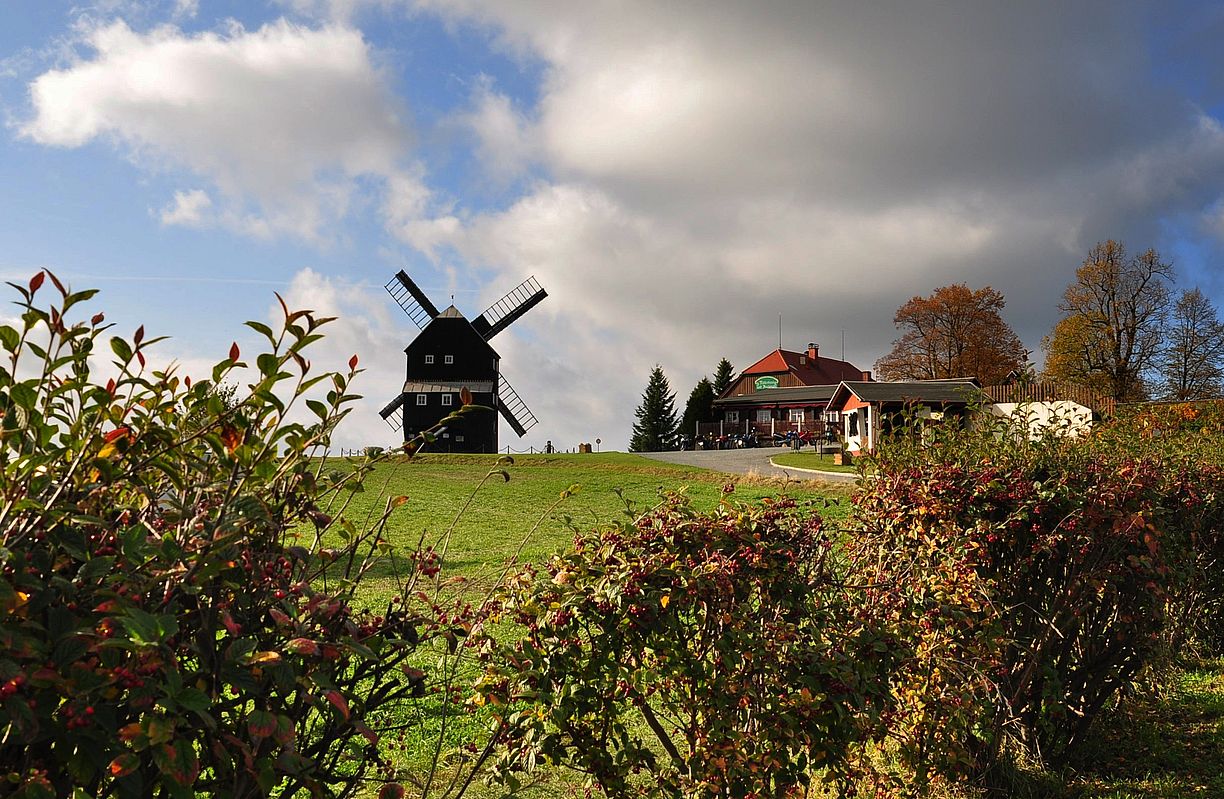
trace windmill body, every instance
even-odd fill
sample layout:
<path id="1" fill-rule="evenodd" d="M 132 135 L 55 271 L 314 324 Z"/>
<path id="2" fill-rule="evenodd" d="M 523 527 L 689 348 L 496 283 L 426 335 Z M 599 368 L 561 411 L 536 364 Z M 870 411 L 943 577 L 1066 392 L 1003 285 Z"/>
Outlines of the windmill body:
<path id="1" fill-rule="evenodd" d="M 388 290 L 422 332 L 406 347 L 406 379 L 401 394 L 379 412 L 393 426 L 402 427 L 405 442 L 434 425 L 461 405 L 460 393 L 465 389 L 472 393 L 472 403 L 495 409 L 521 437 L 538 421 L 500 373 L 500 357 L 488 341 L 547 295 L 531 277 L 471 322 L 453 305 L 440 312 L 402 270 L 387 285 Z M 428 449 L 435 451 L 483 453 L 498 451 L 497 414 L 491 412 L 466 414 L 461 421 L 451 423 Z"/>

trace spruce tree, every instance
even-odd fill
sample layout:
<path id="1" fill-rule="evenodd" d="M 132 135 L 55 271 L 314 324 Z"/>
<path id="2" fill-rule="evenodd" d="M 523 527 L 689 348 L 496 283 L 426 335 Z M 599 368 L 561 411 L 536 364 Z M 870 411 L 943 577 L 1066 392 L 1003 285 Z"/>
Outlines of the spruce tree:
<path id="1" fill-rule="evenodd" d="M 703 377 L 693 389 L 686 404 L 679 430 L 682 434 L 696 436 L 696 423 L 713 421 L 713 402 L 715 395 L 713 386 L 709 378 Z"/>
<path id="2" fill-rule="evenodd" d="M 731 383 L 734 375 L 733 367 L 729 360 L 724 357 L 719 362 L 716 368 L 713 384 L 714 397 L 720 396 Z"/>
<path id="3" fill-rule="evenodd" d="M 676 431 L 675 396 L 671 391 L 669 383 L 660 365 L 656 365 L 652 371 L 641 402 L 635 413 L 637 420 L 634 424 L 630 443 L 630 452 L 660 451 L 666 449 Z"/>

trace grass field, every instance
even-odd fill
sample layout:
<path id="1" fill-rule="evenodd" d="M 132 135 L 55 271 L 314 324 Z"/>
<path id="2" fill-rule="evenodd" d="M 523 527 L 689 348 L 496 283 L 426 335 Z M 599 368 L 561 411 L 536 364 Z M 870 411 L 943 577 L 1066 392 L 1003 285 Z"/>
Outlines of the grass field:
<path id="1" fill-rule="evenodd" d="M 396 547 L 413 548 L 420 538 L 437 543 L 451 527 L 446 573 L 465 577 L 472 595 L 482 594 L 519 549 L 519 562 L 540 562 L 552 552 L 570 547 L 573 533 L 568 524 L 585 528 L 611 519 L 625 510 L 625 499 L 642 509 L 657 503 L 664 491 L 683 491 L 698 507 L 713 508 L 727 483 L 735 483 L 734 497 L 744 502 L 784 493 L 814 505 L 828 519 L 844 516 L 851 487 L 823 482 L 790 482 L 749 479 L 653 461 L 619 452 L 585 455 L 515 456 L 513 464 L 499 465 L 496 456 L 426 456 L 383 463 L 367 478 L 364 492 L 353 494 L 344 514 L 359 527 L 383 508 L 387 497 L 405 495 L 408 499 L 392 515 L 388 536 Z M 1133 697 L 1105 716 L 1085 754 L 1063 772 L 1017 772 L 1008 791 L 989 795 L 1058 799 L 1173 799 L 1177 797 L 1224 797 L 1224 660 L 1193 662 L 1165 682 L 1169 686 L 1161 695 Z M 400 762 L 411 767 L 421 763 L 438 734 L 436 707 L 429 700 L 414 707 Z M 582 795 L 573 776 L 551 771 L 543 776 L 544 784 L 521 795 L 534 797 Z M 448 746 L 460 743 L 467 734 L 480 738 L 479 718 L 456 719 L 445 738 Z M 394 579 L 389 572 L 376 572 L 364 591 L 375 605 L 394 589 Z M 351 469 L 343 460 L 325 464 L 325 471 Z M 470 796 L 502 796 L 498 791 L 478 787 Z M 574 494 L 548 511 L 568 489 Z M 787 453 L 789 458 L 815 458 L 807 453 Z M 495 472 L 503 468 L 510 480 Z"/>
<path id="2" fill-rule="evenodd" d="M 816 451 L 783 451 L 771 458 L 776 465 L 784 467 L 794 467 L 813 470 L 846 473 L 858 473 L 858 467 L 854 465 L 846 466 L 834 464 L 832 453 L 821 454 Z"/>
<path id="3" fill-rule="evenodd" d="M 339 498 L 349 503 L 342 513 L 360 529 L 379 514 L 387 497 L 407 496 L 407 500 L 393 512 L 388 537 L 395 547 L 413 548 L 419 540 L 439 543 L 453 524 L 445 561 L 448 574 L 463 577 L 479 586 L 498 576 L 505 562 L 522 546 L 519 561 L 540 562 L 553 552 L 570 546 L 573 535 L 570 525 L 585 529 L 624 513 L 627 501 L 640 510 L 659 503 L 663 491 L 682 491 L 700 508 L 715 507 L 727 483 L 735 484 L 734 497 L 745 502 L 785 492 L 800 501 L 817 502 L 823 515 L 834 519 L 843 515 L 850 488 L 816 482 L 751 479 L 654 461 L 621 452 L 577 455 L 516 455 L 511 463 L 499 463 L 498 456 L 462 455 L 429 455 L 385 461 L 366 479 L 363 492 Z M 386 570 L 374 573 L 368 589 L 374 596 L 388 593 L 392 577 Z M 325 464 L 324 470 L 350 471 L 351 467 L 346 461 Z M 340 505 L 325 510 L 336 515 Z M 560 502 L 563 491 L 573 494 Z M 494 473 L 504 470 L 509 479 Z"/>

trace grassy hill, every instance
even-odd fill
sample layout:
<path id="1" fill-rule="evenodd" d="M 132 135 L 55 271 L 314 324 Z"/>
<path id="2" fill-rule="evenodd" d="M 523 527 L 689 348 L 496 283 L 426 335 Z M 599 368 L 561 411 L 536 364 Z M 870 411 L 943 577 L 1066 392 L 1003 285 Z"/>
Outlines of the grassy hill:
<path id="1" fill-rule="evenodd" d="M 735 486 L 734 496 L 743 502 L 783 493 L 816 505 L 828 519 L 843 516 L 851 487 L 816 481 L 789 481 L 744 477 L 655 461 L 629 454 L 515 455 L 511 463 L 496 455 L 425 455 L 384 461 L 365 479 L 363 492 L 339 497 L 343 503 L 322 510 L 334 516 L 344 516 L 361 528 L 379 515 L 388 497 L 404 496 L 408 499 L 394 511 L 387 531 L 390 542 L 398 548 L 413 549 L 420 540 L 446 546 L 446 571 L 480 586 L 495 578 L 516 551 L 520 562 L 540 562 L 550 554 L 571 544 L 574 527 L 587 528 L 616 517 L 629 505 L 641 510 L 658 503 L 664 492 L 683 491 L 698 508 L 714 508 L 728 483 Z M 394 577 L 387 568 L 373 574 L 368 589 L 374 601 L 390 592 Z M 348 472 L 353 466 L 338 458 L 323 464 L 323 471 Z"/>

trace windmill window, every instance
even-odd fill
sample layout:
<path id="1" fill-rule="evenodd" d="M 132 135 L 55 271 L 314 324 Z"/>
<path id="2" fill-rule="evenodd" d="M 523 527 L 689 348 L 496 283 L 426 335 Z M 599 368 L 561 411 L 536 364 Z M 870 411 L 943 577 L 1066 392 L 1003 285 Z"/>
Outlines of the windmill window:
<path id="1" fill-rule="evenodd" d="M 456 435 L 454 440 L 458 443 L 462 443 L 465 440 L 463 435 Z"/>
<path id="2" fill-rule="evenodd" d="M 435 356 L 431 354 L 424 355 L 424 360 L 425 364 L 433 364 L 435 360 Z"/>
<path id="3" fill-rule="evenodd" d="M 427 394 L 421 393 L 416 395 L 416 406 L 423 406 L 427 405 Z"/>
<path id="4" fill-rule="evenodd" d="M 441 404 L 444 406 L 451 406 L 453 403 L 453 395 L 449 394 L 443 394 L 441 398 Z"/>
<path id="5" fill-rule="evenodd" d="M 444 364 L 454 364 L 454 356 L 449 354 L 444 356 Z"/>

